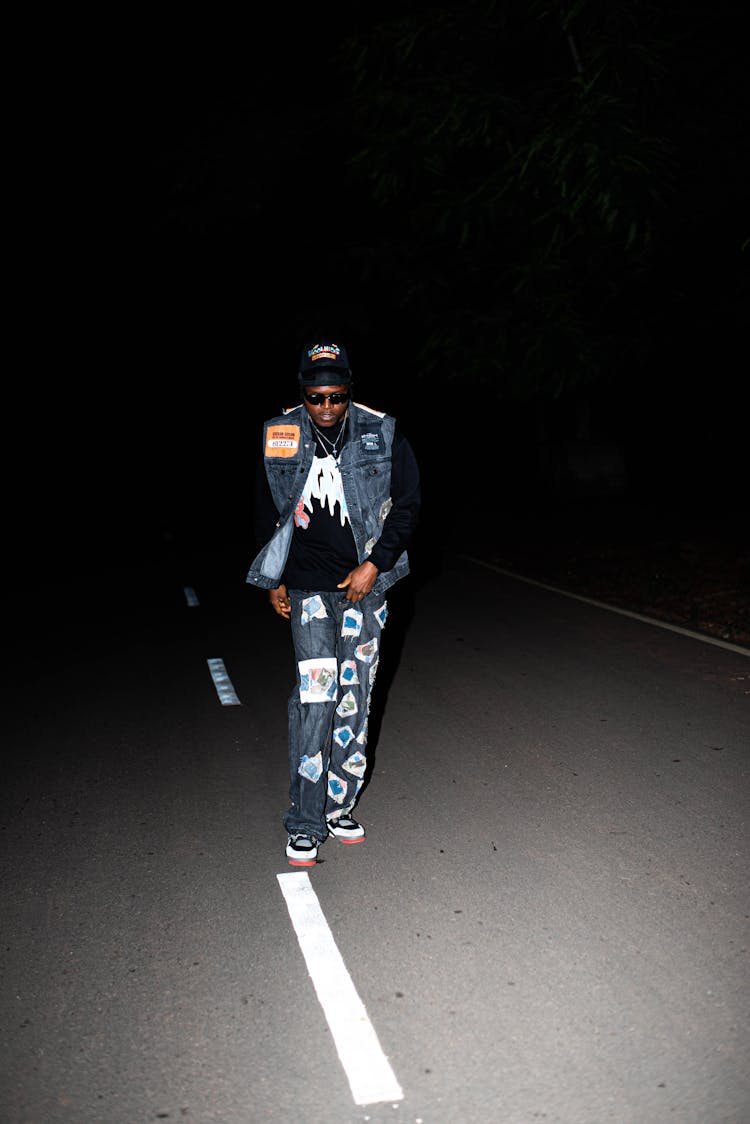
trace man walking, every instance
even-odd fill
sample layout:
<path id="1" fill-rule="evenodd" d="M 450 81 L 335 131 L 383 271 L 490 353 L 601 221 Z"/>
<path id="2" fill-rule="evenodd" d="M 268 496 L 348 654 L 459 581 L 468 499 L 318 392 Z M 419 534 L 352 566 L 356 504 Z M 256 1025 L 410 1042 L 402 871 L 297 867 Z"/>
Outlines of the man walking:
<path id="1" fill-rule="evenodd" d="M 298 674 L 288 705 L 290 804 L 283 821 L 288 834 L 286 853 L 290 866 L 314 866 L 319 846 L 330 835 L 348 844 L 364 841 L 365 830 L 351 815 L 364 780 L 371 692 L 376 675 L 387 611 L 386 590 L 410 571 L 406 550 L 416 526 L 420 503 L 419 473 L 413 451 L 392 417 L 352 401 L 352 374 L 343 344 L 322 338 L 303 348 L 298 376 L 302 403 L 265 423 L 263 456 L 256 483 L 255 530 L 261 549 L 248 571 L 247 581 L 269 591 L 269 603 L 281 617 L 290 620 Z"/>

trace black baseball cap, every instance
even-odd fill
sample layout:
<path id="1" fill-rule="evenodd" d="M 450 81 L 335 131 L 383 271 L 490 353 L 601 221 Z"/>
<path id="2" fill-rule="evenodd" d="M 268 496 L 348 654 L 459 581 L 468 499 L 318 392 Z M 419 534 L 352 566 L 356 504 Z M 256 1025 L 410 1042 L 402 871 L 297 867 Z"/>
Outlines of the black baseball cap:
<path id="1" fill-rule="evenodd" d="M 337 342 L 328 340 L 310 342 L 302 350 L 299 369 L 299 380 L 302 386 L 351 385 L 351 371 L 346 351 L 343 345 Z"/>

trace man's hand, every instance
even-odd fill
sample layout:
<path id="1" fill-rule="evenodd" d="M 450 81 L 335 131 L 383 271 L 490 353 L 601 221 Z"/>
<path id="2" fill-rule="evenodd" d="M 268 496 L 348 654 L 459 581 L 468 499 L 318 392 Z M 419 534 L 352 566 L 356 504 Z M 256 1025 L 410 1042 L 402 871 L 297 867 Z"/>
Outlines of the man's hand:
<path id="1" fill-rule="evenodd" d="M 283 583 L 280 586 L 269 591 L 269 601 L 275 612 L 287 619 L 290 617 L 291 609 L 287 588 Z"/>
<path id="2" fill-rule="evenodd" d="M 377 567 L 369 561 L 365 561 L 349 573 L 343 581 L 336 588 L 347 590 L 347 600 L 355 603 L 360 601 L 371 592 L 379 572 Z"/>

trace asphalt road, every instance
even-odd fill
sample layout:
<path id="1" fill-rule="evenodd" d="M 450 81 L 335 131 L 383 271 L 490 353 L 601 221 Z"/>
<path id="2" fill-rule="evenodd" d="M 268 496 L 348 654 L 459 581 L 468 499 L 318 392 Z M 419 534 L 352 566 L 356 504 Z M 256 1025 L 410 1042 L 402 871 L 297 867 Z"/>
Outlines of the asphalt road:
<path id="1" fill-rule="evenodd" d="M 285 706 L 294 667 L 287 627 L 231 566 L 169 563 L 113 573 L 104 580 L 21 591 L 13 600 L 3 707 L 6 772 L 2 803 L 2 1074 L 0 1120 L 5 1124 L 106 1124 L 390 1121 L 405 1124 L 603 1124 L 715 1124 L 750 1120 L 750 1044 L 748 1034 L 748 758 L 750 754 L 750 658 L 555 594 L 454 557 L 425 579 L 394 590 L 373 717 L 374 769 L 358 810 L 369 836 L 362 846 L 326 843 L 308 879 L 404 1098 L 357 1105 L 276 877 L 288 872 L 280 817 L 286 802 Z M 242 705 L 222 706 L 206 664 L 221 657 Z"/>

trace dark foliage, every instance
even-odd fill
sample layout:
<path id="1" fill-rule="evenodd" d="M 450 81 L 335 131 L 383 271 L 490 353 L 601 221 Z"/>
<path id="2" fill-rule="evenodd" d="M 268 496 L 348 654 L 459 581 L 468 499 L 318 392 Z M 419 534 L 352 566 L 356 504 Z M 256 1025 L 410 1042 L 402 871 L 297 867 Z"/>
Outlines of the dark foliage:
<path id="1" fill-rule="evenodd" d="M 354 248 L 364 274 L 390 286 L 397 302 L 417 321 L 422 374 L 431 379 L 466 380 L 510 398 L 551 397 L 588 384 L 616 381 L 653 357 L 655 339 L 688 299 L 685 273 L 673 267 L 687 239 L 700 256 L 708 247 L 695 240 L 695 216 L 719 207 L 717 190 L 698 196 L 693 177 L 705 166 L 696 139 L 713 148 L 716 164 L 736 148 L 730 87 L 740 71 L 710 63 L 711 76 L 723 85 L 705 100 L 705 56 L 727 32 L 720 22 L 688 8 L 663 4 L 581 0 L 565 8 L 544 3 L 510 5 L 476 0 L 410 9 L 349 40 L 346 51 L 356 78 L 355 112 L 361 144 L 352 161 L 352 176 L 365 182 L 382 215 L 370 238 Z M 720 223 L 725 268 L 739 254 L 742 236 L 724 220 Z M 732 47 L 723 41 L 724 59 Z"/>

